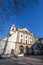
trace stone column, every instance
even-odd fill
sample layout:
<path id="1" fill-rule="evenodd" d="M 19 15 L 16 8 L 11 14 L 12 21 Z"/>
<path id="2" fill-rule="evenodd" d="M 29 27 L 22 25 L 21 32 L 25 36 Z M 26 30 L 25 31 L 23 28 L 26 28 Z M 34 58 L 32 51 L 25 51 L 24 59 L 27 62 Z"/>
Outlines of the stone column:
<path id="1" fill-rule="evenodd" d="M 15 55 L 18 55 L 19 53 L 19 45 L 20 44 L 16 43 Z"/>

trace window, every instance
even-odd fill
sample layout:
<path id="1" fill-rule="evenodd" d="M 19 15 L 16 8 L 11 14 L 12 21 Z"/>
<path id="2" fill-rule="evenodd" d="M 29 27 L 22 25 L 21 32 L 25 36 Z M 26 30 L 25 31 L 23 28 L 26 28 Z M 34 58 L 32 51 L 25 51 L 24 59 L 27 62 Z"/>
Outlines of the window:
<path id="1" fill-rule="evenodd" d="M 12 31 L 14 31 L 14 28 L 12 28 Z"/>
<path id="2" fill-rule="evenodd" d="M 21 36 L 22 38 L 22 35 Z"/>
<path id="3" fill-rule="evenodd" d="M 27 39 L 27 36 L 26 37 Z"/>
<path id="4" fill-rule="evenodd" d="M 22 40 L 21 38 L 21 42 L 22 44 Z"/>
<path id="5" fill-rule="evenodd" d="M 27 41 L 26 39 L 26 43 L 27 45 Z"/>
<path id="6" fill-rule="evenodd" d="M 31 40 L 30 43 L 31 45 Z"/>
<path id="7" fill-rule="evenodd" d="M 31 37 L 30 38 L 31 40 Z"/>

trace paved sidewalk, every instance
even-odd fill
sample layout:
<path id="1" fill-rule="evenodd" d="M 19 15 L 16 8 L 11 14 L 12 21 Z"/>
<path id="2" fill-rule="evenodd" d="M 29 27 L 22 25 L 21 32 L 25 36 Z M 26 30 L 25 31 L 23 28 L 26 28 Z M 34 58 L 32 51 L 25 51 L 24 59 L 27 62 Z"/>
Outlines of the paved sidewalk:
<path id="1" fill-rule="evenodd" d="M 34 58 L 37 56 L 33 57 L 35 56 L 29 56 L 27 57 L 21 57 L 17 58 L 5 59 L 0 59 L 0 65 L 43 65 L 43 60 L 38 58 Z M 42 55 L 41 59 L 43 57 Z M 38 57 L 39 57 L 39 56 L 38 55 Z"/>

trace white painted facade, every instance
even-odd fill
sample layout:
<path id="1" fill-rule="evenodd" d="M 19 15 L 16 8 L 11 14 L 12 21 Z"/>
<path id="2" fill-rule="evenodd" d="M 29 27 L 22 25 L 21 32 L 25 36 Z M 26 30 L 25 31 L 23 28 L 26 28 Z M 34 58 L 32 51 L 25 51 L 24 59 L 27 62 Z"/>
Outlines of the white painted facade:
<path id="1" fill-rule="evenodd" d="M 8 51 L 10 55 L 11 53 L 11 49 L 14 49 L 14 53 L 15 51 L 15 45 L 17 37 L 17 32 L 16 32 L 9 37 L 6 49 L 6 52 L 4 53 L 8 53 Z"/>
<path id="2" fill-rule="evenodd" d="M 32 38 L 31 36 L 23 33 L 20 33 L 19 36 L 19 41 L 20 43 L 22 38 L 22 42 L 22 43 L 26 43 L 26 39 L 28 44 L 30 44 L 30 40 L 32 42 Z M 21 36 L 22 34 L 22 37 Z M 30 38 L 31 38 L 31 39 L 30 39 Z"/>
<path id="3" fill-rule="evenodd" d="M 5 39 L 1 40 L 0 41 L 0 54 L 4 53 L 3 52 L 3 48 L 4 50 L 5 43 L 7 39 L 7 36 Z"/>
<path id="4" fill-rule="evenodd" d="M 0 48 L 0 55 L 2 53 L 2 51 L 4 48 L 6 43 L 6 40 L 7 40 L 7 47 L 6 47 L 5 54 L 8 54 L 8 53 L 11 54 L 11 51 L 13 49 L 15 54 L 15 47 L 16 47 L 16 42 L 18 42 L 18 43 L 21 42 L 21 44 L 24 43 L 26 44 L 26 40 L 27 40 L 27 44 L 33 44 L 33 34 L 30 31 L 28 31 L 28 29 L 24 28 L 23 29 L 18 29 L 17 31 L 15 25 L 11 26 L 11 29 L 10 29 L 10 36 L 8 37 L 8 39 L 5 40 L 4 38 L 4 43 L 3 43 L 3 40 L 1 41 L 0 46 L 1 48 Z M 18 36 L 19 40 L 17 41 L 17 36 Z M 18 35 L 18 30 L 19 30 L 19 35 Z M 21 39 L 22 39 L 22 42 L 21 42 Z M 24 32 L 27 32 L 27 33 Z M 27 33 L 29 33 L 27 34 Z M 22 31 L 23 31 L 23 32 Z"/>
<path id="5" fill-rule="evenodd" d="M 19 34 L 19 41 L 20 43 L 22 38 L 22 44 L 23 43 L 25 43 L 26 45 L 26 41 L 27 39 L 27 44 L 31 44 L 32 44 L 33 38 L 33 34 L 32 36 L 28 34 L 21 32 Z M 25 30 L 29 33 L 31 32 L 28 31 L 26 30 L 28 29 L 23 29 L 24 32 Z M 22 31 L 22 30 L 21 29 L 21 31 Z M 31 34 L 32 34 L 33 33 L 31 33 Z M 22 34 L 22 37 L 21 36 Z"/>

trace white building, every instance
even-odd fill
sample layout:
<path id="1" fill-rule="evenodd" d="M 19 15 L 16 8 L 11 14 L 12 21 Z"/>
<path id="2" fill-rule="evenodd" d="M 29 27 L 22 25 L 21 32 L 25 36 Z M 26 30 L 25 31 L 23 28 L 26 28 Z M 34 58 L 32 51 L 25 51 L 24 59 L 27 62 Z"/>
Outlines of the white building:
<path id="1" fill-rule="evenodd" d="M 0 40 L 0 54 L 4 53 L 5 54 L 14 54 L 18 55 L 20 53 L 24 53 L 29 51 L 27 50 L 26 49 L 31 47 L 34 43 L 34 38 L 33 33 L 32 33 L 26 28 L 21 28 L 23 29 L 18 28 L 18 30 L 15 25 L 12 25 L 10 31 L 9 35 L 4 39 Z"/>

